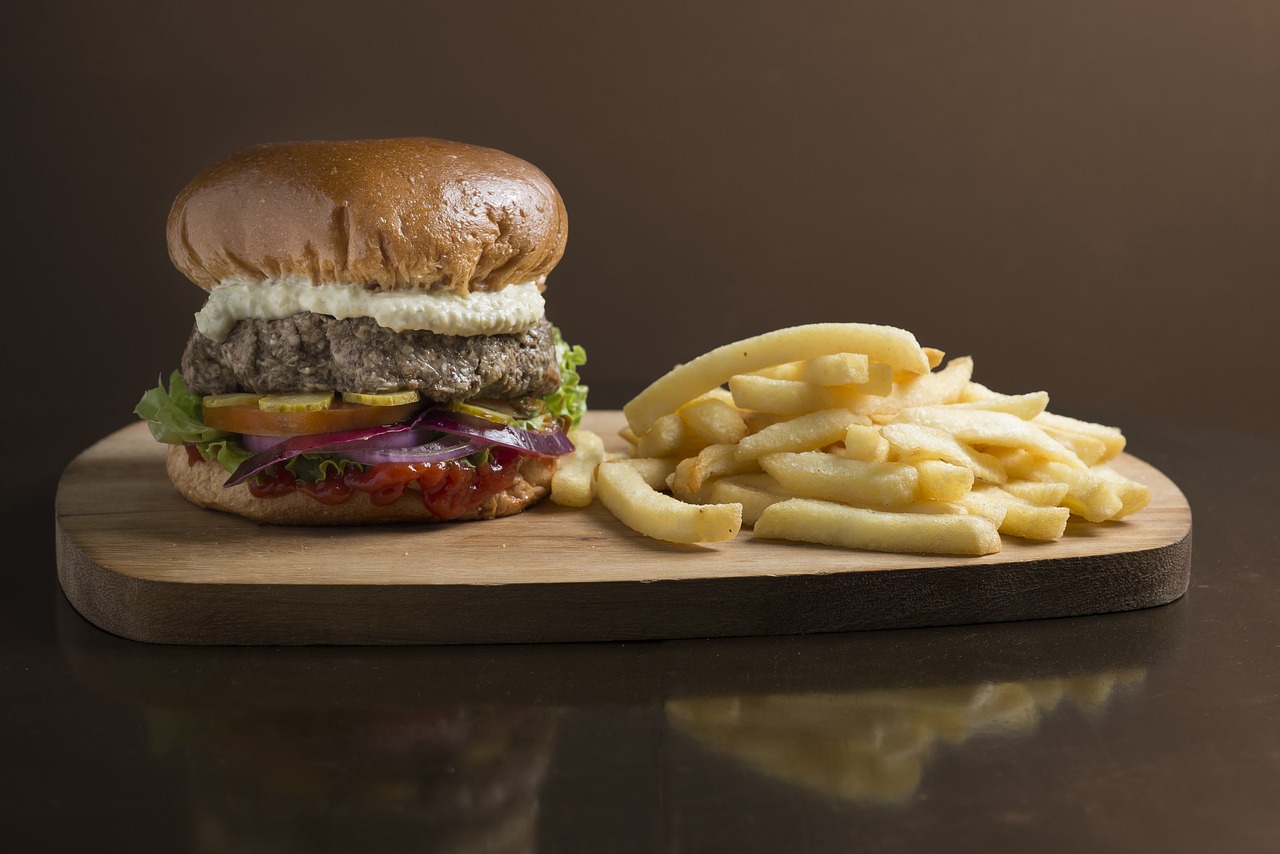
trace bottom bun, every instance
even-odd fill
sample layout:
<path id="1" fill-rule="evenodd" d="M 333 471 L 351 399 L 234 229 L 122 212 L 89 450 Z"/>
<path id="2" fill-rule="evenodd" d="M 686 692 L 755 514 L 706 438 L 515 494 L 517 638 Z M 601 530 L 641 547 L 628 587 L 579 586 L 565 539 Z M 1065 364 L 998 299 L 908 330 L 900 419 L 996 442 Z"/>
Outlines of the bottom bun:
<path id="1" fill-rule="evenodd" d="M 419 490 L 409 488 L 397 501 L 383 506 L 373 504 L 366 493 L 353 491 L 349 499 L 340 504 L 327 505 L 302 492 L 292 492 L 279 497 L 260 498 L 253 496 L 246 483 L 224 488 L 228 474 L 217 462 L 203 460 L 191 463 L 184 445 L 170 445 L 167 452 L 166 467 L 169 478 L 186 499 L 199 506 L 231 513 L 265 524 L 296 525 L 359 525 L 393 523 L 446 521 L 431 513 L 424 505 Z M 504 491 L 488 498 L 475 508 L 451 521 L 481 520 L 516 514 L 539 501 L 548 494 L 556 460 L 548 458 L 524 457 L 514 483 Z"/>

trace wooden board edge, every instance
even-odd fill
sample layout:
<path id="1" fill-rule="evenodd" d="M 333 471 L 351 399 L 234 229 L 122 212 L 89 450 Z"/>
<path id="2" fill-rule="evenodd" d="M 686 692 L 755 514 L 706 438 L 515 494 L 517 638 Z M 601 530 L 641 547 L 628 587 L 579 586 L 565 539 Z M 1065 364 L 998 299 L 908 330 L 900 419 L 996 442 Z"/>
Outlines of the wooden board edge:
<path id="1" fill-rule="evenodd" d="M 77 680 L 89 690 L 135 705 L 198 708 L 220 703 L 247 709 L 403 708 L 481 702 L 515 702 L 538 705 L 651 704 L 673 699 L 906 690 L 945 686 L 1032 682 L 1143 670 L 1170 660 L 1185 644 L 1187 609 L 1176 605 L 1122 613 L 1022 623 L 999 623 L 914 630 L 664 641 L 660 643 L 608 643 L 508 645 L 278 647 L 224 646 L 199 648 L 199 668 L 185 667 L 193 648 L 163 644 L 139 644 L 93 627 L 63 597 L 56 605 L 58 644 Z M 901 657 L 904 642 L 911 644 L 911 659 Z"/>
<path id="2" fill-rule="evenodd" d="M 822 633 L 956 625 L 1076 616 L 1156 607 L 1179 599 L 1188 589 L 1191 560 L 1191 529 L 1177 542 L 1140 552 L 967 567 L 924 568 L 896 573 L 836 573 L 815 575 L 548 584 L 344 586 L 340 585 L 206 585 L 142 580 L 111 571 L 81 553 L 57 523 L 58 579 L 69 602 L 89 622 L 120 637 L 151 643 L 203 645 L 377 645 L 583 642 Z M 1026 572 L 1044 573 L 1040 583 L 1027 585 Z M 558 616 L 553 627 L 538 619 L 549 612 Z M 1052 603 L 1035 594 L 1044 588 L 1054 591 Z"/>

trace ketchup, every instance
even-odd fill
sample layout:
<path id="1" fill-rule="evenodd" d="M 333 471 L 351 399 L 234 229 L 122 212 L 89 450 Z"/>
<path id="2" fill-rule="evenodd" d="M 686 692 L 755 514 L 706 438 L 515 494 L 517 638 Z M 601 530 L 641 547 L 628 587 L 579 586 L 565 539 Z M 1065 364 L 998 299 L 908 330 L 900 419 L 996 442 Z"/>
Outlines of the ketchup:
<path id="1" fill-rule="evenodd" d="M 458 461 L 439 463 L 414 462 L 376 464 L 363 469 L 350 467 L 343 473 L 334 472 L 318 483 L 299 481 L 283 466 L 278 466 L 247 482 L 251 494 L 259 498 L 274 498 L 299 490 L 326 505 L 342 504 L 357 492 L 366 493 L 373 504 L 383 506 L 393 503 L 401 497 L 409 484 L 417 482 L 424 506 L 439 519 L 454 519 L 472 510 L 493 495 L 505 491 L 515 481 L 522 455 L 513 449 L 497 447 L 490 449 L 486 462 L 474 467 Z"/>

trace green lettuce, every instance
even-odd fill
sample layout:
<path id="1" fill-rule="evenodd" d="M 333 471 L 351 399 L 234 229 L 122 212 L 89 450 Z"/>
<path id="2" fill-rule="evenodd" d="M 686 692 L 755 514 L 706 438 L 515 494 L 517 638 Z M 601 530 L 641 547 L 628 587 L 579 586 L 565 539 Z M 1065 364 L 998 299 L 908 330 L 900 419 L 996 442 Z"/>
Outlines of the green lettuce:
<path id="1" fill-rule="evenodd" d="M 162 377 L 157 386 L 145 392 L 133 413 L 147 422 L 151 433 L 157 441 L 168 444 L 188 444 L 196 446 L 200 454 L 207 460 L 215 460 L 228 472 L 233 471 L 246 459 L 253 455 L 231 434 L 211 428 L 202 421 L 201 397 L 191 392 L 179 371 L 173 371 L 166 391 Z"/>
<path id="2" fill-rule="evenodd" d="M 201 411 L 201 397 L 191 392 L 179 371 L 174 371 L 170 377 L 167 391 L 161 378 L 157 387 L 146 391 L 134 410 L 134 414 L 147 422 L 154 438 L 159 442 L 172 444 L 208 443 L 228 438 L 229 434 L 211 428 L 203 423 Z"/>
<path id="3" fill-rule="evenodd" d="M 254 455 L 244 448 L 242 444 L 233 438 L 227 438 L 216 441 L 205 443 L 194 443 L 204 459 L 215 460 L 228 472 L 233 472 L 246 460 Z"/>
<path id="4" fill-rule="evenodd" d="M 577 369 L 587 362 L 586 351 L 579 345 L 570 346 L 564 340 L 558 328 L 553 327 L 554 339 L 558 357 L 561 385 L 556 391 L 543 399 L 549 415 L 568 424 L 570 428 L 576 428 L 587 410 L 587 402 L 588 386 L 582 384 Z"/>
<path id="5" fill-rule="evenodd" d="M 349 469 L 363 471 L 365 466 L 351 460 L 325 454 L 303 454 L 290 458 L 283 466 L 297 479 L 312 483 L 320 483 L 332 475 L 340 478 Z"/>

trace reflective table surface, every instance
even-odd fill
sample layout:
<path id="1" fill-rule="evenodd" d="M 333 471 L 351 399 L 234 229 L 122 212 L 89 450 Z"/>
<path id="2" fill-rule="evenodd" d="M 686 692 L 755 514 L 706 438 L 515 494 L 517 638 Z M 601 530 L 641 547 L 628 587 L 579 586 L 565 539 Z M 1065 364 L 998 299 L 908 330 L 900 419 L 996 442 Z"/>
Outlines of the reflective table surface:
<path id="1" fill-rule="evenodd" d="M 85 622 L 64 599 L 55 581 L 51 503 L 13 510 L 47 545 L 12 565 L 17 592 L 0 605 L 0 745 L 11 786 L 0 807 L 0 834 L 9 850 L 358 851 L 1267 851 L 1280 842 L 1280 577 L 1277 573 L 1280 455 L 1274 439 L 1155 422 L 1126 425 L 1131 450 L 1169 475 L 1187 494 L 1195 520 L 1191 587 L 1185 598 L 1145 611 L 1046 621 L 829 635 L 568 645 L 374 648 L 206 648 L 153 646 L 116 638 Z"/>

